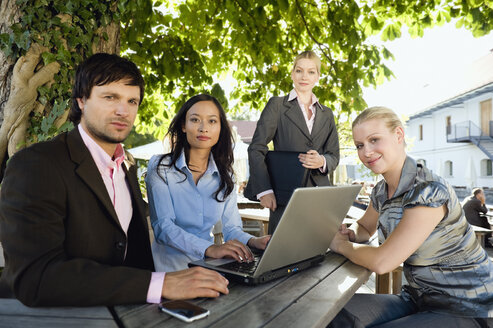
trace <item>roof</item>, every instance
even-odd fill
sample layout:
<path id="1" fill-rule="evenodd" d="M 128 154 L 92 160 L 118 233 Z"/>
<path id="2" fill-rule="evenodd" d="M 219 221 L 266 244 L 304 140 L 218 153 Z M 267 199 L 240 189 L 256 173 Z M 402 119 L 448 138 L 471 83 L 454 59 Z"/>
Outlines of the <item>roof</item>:
<path id="1" fill-rule="evenodd" d="M 461 104 L 470 99 L 485 93 L 492 92 L 493 90 L 493 50 L 485 56 L 482 57 L 465 68 L 462 73 L 457 74 L 456 78 L 458 83 L 457 94 L 426 109 L 410 116 L 409 120 L 411 120 L 430 115 L 430 114 L 443 108 L 450 107 L 459 104 Z"/>
<path id="2" fill-rule="evenodd" d="M 250 143 L 251 141 L 256 128 L 257 122 L 258 121 L 229 121 L 230 125 L 236 127 L 238 135 L 241 137 L 241 141 L 245 142 L 246 143 Z"/>

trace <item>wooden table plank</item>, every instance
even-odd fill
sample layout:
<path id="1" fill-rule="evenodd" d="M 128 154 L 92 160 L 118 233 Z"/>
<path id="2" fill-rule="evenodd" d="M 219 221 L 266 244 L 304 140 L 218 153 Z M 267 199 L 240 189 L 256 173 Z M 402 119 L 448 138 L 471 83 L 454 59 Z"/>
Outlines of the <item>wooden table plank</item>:
<path id="1" fill-rule="evenodd" d="M 230 314 L 210 326 L 213 327 L 258 327 L 263 325 L 273 319 L 299 298 L 338 268 L 346 259 L 339 255 L 330 253 L 324 262 L 314 267 L 303 271 L 290 277 L 275 287 L 268 290 L 253 301 L 246 304 L 238 308 Z"/>
<path id="2" fill-rule="evenodd" d="M 354 294 L 359 287 L 367 281 L 371 273 L 370 271 L 349 261 L 347 261 L 332 274 L 318 284 L 299 299 L 272 321 L 265 326 L 268 327 L 326 327 L 327 325 L 344 306 Z M 334 288 L 334 282 L 337 282 L 337 288 Z"/>
<path id="3" fill-rule="evenodd" d="M 205 308 L 211 312 L 210 316 L 204 319 L 194 322 L 194 328 L 207 326 L 247 303 L 252 301 L 267 290 L 273 288 L 287 278 L 284 278 L 254 287 L 247 286 L 231 282 L 229 287 L 230 293 L 227 295 L 223 295 L 215 299 L 210 299 L 204 298 L 189 301 Z M 166 327 L 186 327 L 187 324 L 167 314 L 160 311 L 156 305 L 130 305 L 128 306 L 115 306 L 114 310 L 125 327 L 136 327 L 143 328 L 154 327 L 158 324 L 166 323 Z"/>
<path id="4" fill-rule="evenodd" d="M 257 220 L 264 222 L 269 222 L 269 217 L 270 213 L 268 208 L 260 209 L 252 209 L 248 208 L 250 209 L 240 209 L 239 212 L 241 217 L 244 218 L 252 219 Z"/>
<path id="5" fill-rule="evenodd" d="M 75 328 L 79 327 L 82 328 L 118 328 L 118 326 L 114 320 L 98 319 L 90 319 L 70 318 L 48 317 L 17 317 L 0 315 L 0 327 L 3 328 L 68 328 L 66 327 Z"/>
<path id="6" fill-rule="evenodd" d="M 0 299 L 0 327 L 33 327 L 37 328 L 48 327 L 118 327 L 110 311 L 105 307 L 86 307 L 82 308 L 66 307 L 45 307 L 33 308 L 25 306 L 19 301 L 15 299 Z"/>

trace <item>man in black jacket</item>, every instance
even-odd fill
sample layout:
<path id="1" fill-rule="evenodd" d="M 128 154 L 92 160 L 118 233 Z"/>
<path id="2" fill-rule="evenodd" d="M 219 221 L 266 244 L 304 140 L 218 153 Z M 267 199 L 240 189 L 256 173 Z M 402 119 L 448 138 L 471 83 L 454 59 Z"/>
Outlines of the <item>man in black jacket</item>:
<path id="1" fill-rule="evenodd" d="M 466 217 L 470 224 L 486 228 L 490 228 L 487 218 L 484 216 L 488 211 L 485 204 L 485 196 L 483 190 L 480 188 L 475 188 L 470 196 L 465 199 L 462 204 Z"/>
<path id="2" fill-rule="evenodd" d="M 484 191 L 480 188 L 474 188 L 471 195 L 462 201 L 462 206 L 464 210 L 466 218 L 470 224 L 480 227 L 490 229 L 490 225 L 487 218 L 484 214 L 488 213 L 488 210 L 485 204 L 485 198 Z M 488 241 L 492 234 L 486 234 L 486 246 L 491 247 L 491 245 Z"/>

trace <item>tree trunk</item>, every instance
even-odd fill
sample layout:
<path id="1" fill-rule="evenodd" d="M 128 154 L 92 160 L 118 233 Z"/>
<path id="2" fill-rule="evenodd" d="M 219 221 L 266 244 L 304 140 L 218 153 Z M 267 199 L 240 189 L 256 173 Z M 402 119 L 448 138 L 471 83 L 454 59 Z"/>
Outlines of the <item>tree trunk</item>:
<path id="1" fill-rule="evenodd" d="M 33 43 L 25 56 L 18 58 L 7 58 L 4 53 L 0 51 L 0 167 L 0 182 L 3 177 L 4 163 L 9 156 L 26 145 L 26 132 L 29 125 L 28 121 L 30 113 L 40 105 L 37 101 L 37 88 L 53 79 L 53 75 L 57 73 L 61 63 L 52 63 L 36 72 L 35 67 L 39 64 L 41 52 L 50 50 L 48 49 L 41 49 Z M 91 51 L 95 53 L 100 52 L 119 54 L 120 44 L 120 31 L 119 22 L 113 22 L 107 26 L 98 28 L 99 42 L 90 45 Z M 0 33 L 11 33 L 10 27 L 20 20 L 22 13 L 15 0 L 0 0 Z M 67 14 L 60 14 L 62 19 L 71 19 Z M 57 122 L 55 126 L 61 126 L 64 122 Z M 107 34 L 107 41 L 102 35 Z M 117 0 L 113 5 L 115 11 Z M 65 121 L 66 115 L 60 118 Z"/>
<path id="2" fill-rule="evenodd" d="M 13 69 L 15 62 L 13 58 L 7 58 L 1 50 L 0 53 L 0 126 L 3 124 L 3 118 L 4 108 L 9 97 Z M 0 0 L 0 33 L 6 33 L 11 32 L 10 26 L 19 21 L 21 13 L 16 3 L 16 0 Z"/>
<path id="3" fill-rule="evenodd" d="M 120 26 L 119 22 L 114 22 L 103 28 L 100 28 L 99 35 L 103 35 L 105 31 L 108 36 L 108 40 L 104 40 L 104 38 L 100 37 L 100 42 L 97 44 L 93 44 L 92 49 L 93 54 L 97 53 L 101 53 L 120 54 Z"/>

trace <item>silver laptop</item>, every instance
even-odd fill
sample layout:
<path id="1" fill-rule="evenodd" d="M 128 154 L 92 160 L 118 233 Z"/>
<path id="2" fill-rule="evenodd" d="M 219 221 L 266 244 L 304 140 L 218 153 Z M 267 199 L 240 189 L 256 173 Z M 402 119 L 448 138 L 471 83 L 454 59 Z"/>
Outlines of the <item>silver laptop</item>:
<path id="1" fill-rule="evenodd" d="M 280 221 L 265 250 L 260 256 L 256 256 L 256 261 L 249 263 L 240 263 L 232 259 L 208 259 L 191 262 L 189 266 L 202 266 L 220 272 L 229 279 L 252 285 L 262 283 L 294 273 L 312 266 L 322 261 L 334 236 L 352 204 L 356 198 L 361 187 L 360 185 L 347 185 L 349 186 L 317 187 L 299 188 L 295 190 L 289 201 Z"/>

